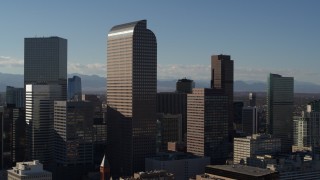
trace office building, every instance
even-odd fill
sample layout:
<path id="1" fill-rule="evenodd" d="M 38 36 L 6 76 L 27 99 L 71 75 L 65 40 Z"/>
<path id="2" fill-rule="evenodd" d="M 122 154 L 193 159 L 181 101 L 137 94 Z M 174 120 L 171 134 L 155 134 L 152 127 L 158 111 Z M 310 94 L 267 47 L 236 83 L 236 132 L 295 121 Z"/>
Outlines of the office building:
<path id="1" fill-rule="evenodd" d="M 54 132 L 53 130 L 54 126 L 53 112 L 54 100 L 61 100 L 61 89 L 60 85 L 38 85 L 26 84 L 26 121 L 27 131 L 26 135 L 27 141 L 27 151 L 28 159 L 36 159 L 46 166 L 53 162 L 53 148 Z"/>
<path id="2" fill-rule="evenodd" d="M 48 171 L 43 170 L 43 165 L 37 160 L 33 160 L 35 161 L 22 162 L 18 162 L 17 161 L 16 166 L 9 170 L 7 170 L 8 174 L 8 180 L 52 180 L 52 173 Z"/>
<path id="3" fill-rule="evenodd" d="M 320 112 L 313 111 L 309 112 L 307 111 L 305 112 L 303 111 L 301 116 L 295 116 L 293 122 L 293 146 L 298 150 L 308 149 L 312 151 L 315 149 L 313 148 L 319 148 L 320 146 Z"/>
<path id="4" fill-rule="evenodd" d="M 54 151 L 55 157 L 55 161 L 60 165 L 65 165 L 63 166 L 72 165 L 93 165 L 93 140 L 94 136 L 93 127 L 93 105 L 91 102 L 79 101 L 54 101 L 54 128 L 56 137 L 55 142 Z"/>
<path id="5" fill-rule="evenodd" d="M 101 124 L 97 122 L 104 121 L 104 115 L 102 106 L 102 102 L 100 98 L 100 96 L 92 94 L 83 94 L 81 98 L 80 99 L 80 100 L 85 101 L 89 101 L 93 103 L 94 109 L 94 122 L 98 121 L 96 122 L 99 124 Z"/>
<path id="6" fill-rule="evenodd" d="M 244 102 L 240 101 L 237 101 L 233 102 L 233 123 L 235 127 L 235 128 L 238 132 L 241 131 L 242 131 L 242 110 L 244 106 Z"/>
<path id="7" fill-rule="evenodd" d="M 229 141 L 232 141 L 233 133 L 234 133 L 233 124 L 233 104 L 234 82 L 233 83 L 234 76 L 234 63 L 232 59 L 231 61 L 231 56 L 227 55 L 223 55 L 221 54 L 219 55 L 215 55 L 211 56 L 211 88 L 214 89 L 219 89 L 223 91 L 224 93 L 228 98 L 228 131 Z"/>
<path id="8" fill-rule="evenodd" d="M 187 126 L 187 95 L 186 93 L 166 92 L 160 92 L 162 93 L 157 93 L 157 113 L 172 114 L 181 114 L 182 122 L 182 132 L 181 130 L 182 141 L 186 142 Z"/>
<path id="9" fill-rule="evenodd" d="M 67 40 L 59 37 L 41 37 L 39 38 L 25 38 L 24 45 L 24 84 L 35 84 L 60 85 L 60 89 L 62 99 L 67 99 Z"/>
<path id="10" fill-rule="evenodd" d="M 13 121 L 12 119 L 13 129 L 12 142 L 13 146 L 12 151 L 12 161 L 14 162 L 18 162 L 22 161 L 26 159 L 26 134 L 26 130 L 25 113 L 25 109 L 23 108 L 14 108 L 12 109 L 12 113 Z"/>
<path id="11" fill-rule="evenodd" d="M 293 77 L 283 77 L 280 75 L 274 74 L 270 74 L 268 80 L 267 103 L 268 110 L 267 113 L 267 129 L 268 133 L 274 135 L 272 136 L 276 138 L 280 138 L 282 143 L 281 147 L 283 152 L 291 152 L 293 143 L 293 100 L 294 102 L 293 96 L 294 92 L 293 87 L 294 82 Z"/>
<path id="12" fill-rule="evenodd" d="M 163 151 L 167 151 L 168 147 L 168 142 L 182 142 L 181 132 L 182 130 L 182 123 L 181 114 L 174 115 L 170 114 L 157 113 L 157 118 L 157 143 L 156 148 L 157 146 L 157 152 Z"/>
<path id="13" fill-rule="evenodd" d="M 11 142 L 11 150 L 12 162 L 18 162 L 22 161 L 26 159 L 26 130 L 25 113 L 25 109 L 23 108 L 15 108 L 7 107 L 7 110 L 8 108 L 10 114 L 9 114 L 11 125 L 12 123 L 12 135 L 10 136 Z"/>
<path id="14" fill-rule="evenodd" d="M 179 79 L 176 83 L 176 92 L 179 93 L 192 93 L 192 89 L 195 88 L 195 84 L 193 80 L 184 78 L 183 79 Z"/>
<path id="15" fill-rule="evenodd" d="M 246 107 L 242 109 L 242 132 L 243 132 L 248 135 L 257 134 L 258 132 L 258 114 L 257 107 Z"/>
<path id="16" fill-rule="evenodd" d="M 6 89 L 6 102 L 7 106 L 13 107 L 20 108 L 24 107 L 25 95 L 25 93 L 24 88 L 17 88 L 9 86 L 7 86 Z"/>
<path id="17" fill-rule="evenodd" d="M 12 136 L 12 122 L 10 116 L 9 110 L 6 107 L 0 106 L 0 170 L 4 170 L 10 168 L 12 163 L 12 156 L 11 152 L 12 146 L 12 140 L 11 142 Z"/>
<path id="18" fill-rule="evenodd" d="M 194 88 L 192 94 L 188 94 L 187 119 L 187 151 L 199 156 L 206 156 L 211 158 L 211 163 L 217 164 L 224 163 L 228 156 L 228 114 L 229 110 L 228 97 L 222 92 L 218 90 L 212 89 L 202 89 Z"/>
<path id="19" fill-rule="evenodd" d="M 40 38 L 25 38 L 24 43 L 24 83 L 26 91 L 26 114 L 27 132 L 28 152 L 29 156 L 28 159 L 38 159 L 45 167 L 52 163 L 53 157 L 53 100 L 66 100 L 67 96 L 67 40 L 59 37 L 42 37 Z"/>
<path id="20" fill-rule="evenodd" d="M 7 169 L 12 167 L 12 163 L 18 161 L 22 161 L 26 159 L 25 154 L 26 156 L 26 133 L 25 135 L 26 130 L 25 117 L 24 119 L 25 113 L 23 108 L 6 107 L 0 106 L 0 169 Z"/>
<path id="21" fill-rule="evenodd" d="M 187 180 L 191 177 L 195 176 L 195 175 L 204 173 L 205 167 L 210 164 L 210 158 L 208 157 L 202 157 L 193 155 L 189 153 L 174 152 L 170 152 L 168 153 L 159 153 L 155 156 L 154 157 L 146 158 L 145 162 L 146 164 L 146 171 L 154 170 L 157 169 L 161 169 L 173 174 L 174 174 L 175 178 L 176 179 L 183 180 Z"/>
<path id="22" fill-rule="evenodd" d="M 308 103 L 309 107 L 309 110 L 306 111 L 312 112 L 310 111 L 315 112 L 320 112 L 320 99 L 316 100 L 314 100 Z"/>
<path id="23" fill-rule="evenodd" d="M 0 104 L 1 106 L 5 106 L 6 104 L 6 96 L 5 92 L 0 92 Z"/>
<path id="24" fill-rule="evenodd" d="M 107 115 L 108 131 L 108 148 L 110 161 L 111 173 L 113 177 L 117 175 L 131 175 L 135 172 L 144 170 L 144 158 L 155 154 L 156 146 L 156 104 L 157 82 L 157 43 L 156 38 L 153 32 L 147 28 L 147 20 L 133 22 L 119 25 L 113 27 L 108 34 L 107 57 L 107 100 L 108 110 Z"/>
<path id="25" fill-rule="evenodd" d="M 313 159 L 310 155 L 303 152 L 304 153 L 282 154 L 277 155 L 269 156 L 271 155 L 258 156 L 250 158 L 250 162 L 249 166 L 253 166 L 258 167 L 265 168 L 270 170 L 279 172 L 279 179 L 290 180 L 294 179 L 298 179 L 309 180 L 318 179 L 320 175 L 320 162 L 318 158 Z"/>
<path id="26" fill-rule="evenodd" d="M 82 91 L 81 78 L 78 76 L 73 76 L 72 78 L 68 78 L 68 88 L 67 97 L 68 95 L 67 99 L 70 100 L 78 100 L 82 98 Z"/>
<path id="27" fill-rule="evenodd" d="M 0 170 L 7 168 L 7 164 L 10 164 L 11 162 L 11 157 L 10 153 L 12 145 L 11 139 L 12 133 L 12 124 L 9 111 L 8 110 L 5 106 L 0 106 Z"/>
<path id="28" fill-rule="evenodd" d="M 253 107 L 256 106 L 256 93 L 250 92 L 249 95 L 249 106 Z"/>
<path id="29" fill-rule="evenodd" d="M 309 113 L 307 113 L 303 112 L 301 117 L 299 116 L 295 116 L 293 122 L 293 146 L 299 147 L 302 148 L 307 147 L 311 147 L 311 129 L 310 124 L 311 126 Z"/>
<path id="30" fill-rule="evenodd" d="M 234 164 L 246 164 L 247 162 L 247 158 L 251 157 L 255 155 L 266 154 L 272 154 L 279 153 L 281 150 L 281 142 L 279 138 L 273 138 L 269 135 L 263 134 L 254 134 L 254 135 L 241 138 L 234 138 Z"/>

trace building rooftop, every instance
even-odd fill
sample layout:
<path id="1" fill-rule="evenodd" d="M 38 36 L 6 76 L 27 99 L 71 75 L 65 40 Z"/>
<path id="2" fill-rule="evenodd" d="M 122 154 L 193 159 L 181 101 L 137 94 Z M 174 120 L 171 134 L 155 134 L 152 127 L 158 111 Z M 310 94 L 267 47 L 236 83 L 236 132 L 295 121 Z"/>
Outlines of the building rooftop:
<path id="1" fill-rule="evenodd" d="M 155 177 L 161 177 L 172 176 L 174 175 L 170 173 L 166 173 L 168 172 L 164 170 L 152 170 L 154 171 L 141 172 L 135 173 L 134 176 L 136 178 L 140 178 Z"/>
<path id="2" fill-rule="evenodd" d="M 267 175 L 275 172 L 273 171 L 268 169 L 264 169 L 256 167 L 248 166 L 238 164 L 236 165 L 208 165 L 207 168 L 219 169 L 221 170 L 233 172 L 237 173 L 242 174 L 248 175 L 256 177 Z"/>
<path id="3" fill-rule="evenodd" d="M 33 160 L 35 161 L 23 162 L 17 162 L 15 168 L 14 166 L 12 170 L 8 170 L 8 172 L 9 172 L 20 175 L 21 176 L 25 176 L 34 174 L 47 173 L 48 173 L 52 174 L 48 171 L 43 170 L 43 165 L 37 160 Z"/>
<path id="4" fill-rule="evenodd" d="M 123 24 L 117 25 L 111 28 L 110 33 L 109 31 L 108 37 L 116 35 L 131 33 L 132 33 L 135 28 L 137 25 L 141 25 L 146 27 L 146 25 L 147 21 L 145 20 L 141 20 L 139 21 L 131 22 Z"/>
<path id="5" fill-rule="evenodd" d="M 197 175 L 195 179 L 196 180 L 234 180 L 230 178 L 226 178 L 221 176 L 206 174 L 200 174 L 202 175 Z"/>
<path id="6" fill-rule="evenodd" d="M 157 153 L 157 155 L 153 157 L 148 158 L 146 159 L 150 159 L 162 161 L 171 161 L 176 160 L 189 159 L 204 158 L 206 157 L 202 157 L 194 155 L 190 153 L 178 152 L 160 152 L 162 153 Z"/>
<path id="7" fill-rule="evenodd" d="M 277 138 L 273 138 L 270 134 L 253 134 L 252 136 L 240 137 L 234 138 L 237 139 L 243 139 L 254 140 L 258 140 L 262 139 L 260 140 L 265 139 L 275 139 Z"/>
<path id="8" fill-rule="evenodd" d="M 177 83 L 178 82 L 193 82 L 193 80 L 185 78 L 181 79 L 178 79 Z"/>

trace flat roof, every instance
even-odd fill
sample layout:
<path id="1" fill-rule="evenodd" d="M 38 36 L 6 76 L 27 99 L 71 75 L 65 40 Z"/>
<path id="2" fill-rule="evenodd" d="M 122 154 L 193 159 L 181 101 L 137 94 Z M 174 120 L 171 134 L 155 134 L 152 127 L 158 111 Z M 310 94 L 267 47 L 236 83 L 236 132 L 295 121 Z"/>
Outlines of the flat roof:
<path id="1" fill-rule="evenodd" d="M 248 166 L 238 164 L 236 165 L 208 165 L 207 168 L 210 168 L 223 170 L 237 173 L 242 174 L 253 176 L 257 177 L 266 175 L 271 174 L 276 172 L 268 169 L 264 169 L 256 167 Z"/>
<path id="2" fill-rule="evenodd" d="M 157 153 L 155 156 L 147 158 L 145 159 L 150 159 L 162 161 L 170 161 L 186 159 L 201 159 L 210 158 L 208 157 L 203 157 L 194 155 L 190 153 L 176 152 L 159 152 L 161 153 Z"/>

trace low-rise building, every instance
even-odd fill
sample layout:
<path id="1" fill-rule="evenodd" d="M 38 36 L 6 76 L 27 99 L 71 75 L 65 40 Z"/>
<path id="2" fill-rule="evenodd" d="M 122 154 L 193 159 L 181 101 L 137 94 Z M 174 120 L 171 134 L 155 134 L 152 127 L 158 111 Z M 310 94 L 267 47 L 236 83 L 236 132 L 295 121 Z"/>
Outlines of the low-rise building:
<path id="1" fill-rule="evenodd" d="M 287 180 L 296 179 L 305 179 L 303 180 L 319 179 L 320 175 L 320 162 L 317 156 L 313 157 L 304 152 L 288 154 L 269 155 L 265 155 L 255 156 L 248 159 L 247 165 L 252 166 L 268 169 L 279 172 L 279 178 Z"/>
<path id="2" fill-rule="evenodd" d="M 160 169 L 165 170 L 170 173 L 174 174 L 175 178 L 175 179 L 182 180 L 187 180 L 191 177 L 193 177 L 197 175 L 198 174 L 203 174 L 206 166 L 210 164 L 210 158 L 208 157 L 200 157 L 189 153 L 175 152 L 169 152 L 167 153 L 158 153 L 155 157 L 147 158 L 146 157 L 145 163 L 146 171 L 152 171 L 150 170 Z"/>
<path id="3" fill-rule="evenodd" d="M 35 161 L 23 162 L 17 162 L 15 167 L 12 168 L 14 169 L 8 170 L 7 169 L 8 175 L 8 180 L 26 180 L 24 179 L 33 180 L 51 180 L 52 178 L 52 173 L 48 171 L 43 170 L 43 165 L 37 160 L 33 160 Z"/>
<path id="4" fill-rule="evenodd" d="M 121 180 L 174 180 L 175 178 L 173 174 L 168 172 L 164 170 L 153 170 L 155 171 L 140 172 L 136 173 L 135 172 L 133 177 L 123 177 L 119 179 Z"/>
<path id="5" fill-rule="evenodd" d="M 281 140 L 278 138 L 272 138 L 271 135 L 265 134 L 254 134 L 251 136 L 236 138 L 234 138 L 234 164 L 246 164 L 247 162 L 247 158 L 249 158 L 256 155 L 265 154 L 273 154 L 281 151 Z"/>
<path id="6" fill-rule="evenodd" d="M 267 169 L 265 169 L 254 167 L 242 165 L 237 164 L 239 165 L 210 165 L 205 168 L 205 172 L 207 175 L 211 175 L 212 177 L 216 176 L 219 179 L 227 179 L 227 180 L 231 179 L 252 180 L 274 180 L 279 179 L 279 175 L 278 172 Z"/>

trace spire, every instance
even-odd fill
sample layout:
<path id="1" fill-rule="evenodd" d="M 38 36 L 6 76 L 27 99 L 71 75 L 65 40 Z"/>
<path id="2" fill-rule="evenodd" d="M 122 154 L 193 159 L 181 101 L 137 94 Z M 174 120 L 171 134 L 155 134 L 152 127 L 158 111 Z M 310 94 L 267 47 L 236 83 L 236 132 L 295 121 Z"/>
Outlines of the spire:
<path id="1" fill-rule="evenodd" d="M 100 167 L 110 167 L 109 163 L 106 157 L 106 156 L 105 154 L 101 163 Z"/>

